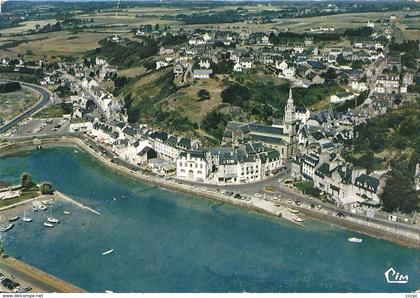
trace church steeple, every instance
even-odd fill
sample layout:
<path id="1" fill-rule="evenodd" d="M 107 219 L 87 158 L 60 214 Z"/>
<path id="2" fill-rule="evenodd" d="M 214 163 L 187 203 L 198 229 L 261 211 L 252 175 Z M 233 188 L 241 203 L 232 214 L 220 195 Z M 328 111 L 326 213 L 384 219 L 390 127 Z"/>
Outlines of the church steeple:
<path id="1" fill-rule="evenodd" d="M 287 104 L 288 103 L 289 105 L 289 103 L 293 104 L 293 100 L 292 89 L 291 87 L 289 90 L 289 96 Z"/>
<path id="2" fill-rule="evenodd" d="M 286 104 L 284 119 L 284 123 L 289 123 L 289 124 L 295 121 L 295 108 L 293 100 L 292 89 L 293 88 L 290 88 L 289 93 L 289 97 L 287 101 L 287 106 Z"/>

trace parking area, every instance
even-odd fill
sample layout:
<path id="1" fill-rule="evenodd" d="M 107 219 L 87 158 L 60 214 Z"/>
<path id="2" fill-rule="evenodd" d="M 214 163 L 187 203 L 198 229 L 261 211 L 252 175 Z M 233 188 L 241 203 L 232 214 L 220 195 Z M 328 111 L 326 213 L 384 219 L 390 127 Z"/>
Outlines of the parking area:
<path id="1" fill-rule="evenodd" d="M 13 137 L 37 136 L 52 135 L 59 135 L 64 134 L 69 132 L 69 120 L 64 118 L 60 118 L 42 119 L 31 118 L 21 123 L 19 126 L 13 128 L 6 133 L 6 136 Z"/>

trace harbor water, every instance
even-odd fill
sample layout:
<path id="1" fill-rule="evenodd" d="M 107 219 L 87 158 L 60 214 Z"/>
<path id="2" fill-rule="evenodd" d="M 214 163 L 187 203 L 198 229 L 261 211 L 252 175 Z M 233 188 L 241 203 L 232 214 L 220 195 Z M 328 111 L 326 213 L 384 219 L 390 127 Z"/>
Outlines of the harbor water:
<path id="1" fill-rule="evenodd" d="M 77 153 L 72 148 L 58 148 L 30 152 L 14 157 L 0 158 L 0 180 L 18 183 L 21 172 L 31 172 L 34 182 L 49 181 L 60 191 L 101 213 L 98 215 L 65 201 L 53 202 L 51 214 L 61 220 L 55 228 L 45 228 L 42 224 L 51 211 L 26 212 L 33 218 L 33 222 L 27 224 L 19 220 L 13 229 L 1 235 L 7 253 L 90 292 L 102 292 L 109 290 L 116 292 L 409 292 L 420 288 L 420 251 L 344 230 L 329 224 L 306 219 L 304 229 L 274 217 L 270 217 L 229 205 L 163 189 L 134 181 L 110 171 L 81 151 Z M 387 283 L 384 272 L 390 268 L 409 277 L 407 284 Z M 364 238 L 362 243 L 348 242 L 349 237 Z M 4 223 L 7 219 L 1 218 L 0 223 Z M 101 255 L 112 249 L 112 253 Z"/>

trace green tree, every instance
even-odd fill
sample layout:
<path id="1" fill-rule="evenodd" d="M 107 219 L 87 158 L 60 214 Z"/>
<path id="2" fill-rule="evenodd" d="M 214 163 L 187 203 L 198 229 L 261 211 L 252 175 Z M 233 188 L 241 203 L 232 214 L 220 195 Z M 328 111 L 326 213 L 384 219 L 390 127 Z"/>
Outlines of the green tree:
<path id="1" fill-rule="evenodd" d="M 250 98 L 251 97 L 249 89 L 245 86 L 236 83 L 231 85 L 224 90 L 223 90 L 221 94 L 222 100 L 223 102 L 242 107 L 246 106 L 246 105 Z"/>
<path id="2" fill-rule="evenodd" d="M 207 100 L 210 99 L 210 94 L 208 90 L 204 89 L 200 89 L 197 94 L 201 101 L 203 100 Z"/>
<path id="3" fill-rule="evenodd" d="M 21 187 L 24 189 L 28 189 L 33 186 L 32 177 L 31 179 L 31 174 L 24 172 L 26 173 L 22 173 L 21 178 Z"/>
<path id="4" fill-rule="evenodd" d="M 42 195 L 49 195 L 53 194 L 54 190 L 52 184 L 53 183 L 47 182 L 42 182 L 40 186 L 40 190 Z"/>

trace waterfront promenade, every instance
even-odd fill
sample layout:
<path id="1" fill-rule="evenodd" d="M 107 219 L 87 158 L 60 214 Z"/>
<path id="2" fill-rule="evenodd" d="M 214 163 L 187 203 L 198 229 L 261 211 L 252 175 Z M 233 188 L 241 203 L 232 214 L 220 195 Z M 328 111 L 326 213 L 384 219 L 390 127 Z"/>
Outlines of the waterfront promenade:
<path id="1" fill-rule="evenodd" d="M 420 239 L 418 227 L 385 222 L 384 220 L 376 219 L 367 220 L 360 215 L 340 217 L 336 216 L 339 210 L 332 206 L 320 203 L 324 207 L 319 210 L 313 208 L 310 203 L 312 199 L 289 189 L 283 189 L 286 193 L 282 199 L 275 201 L 274 193 L 272 194 L 266 192 L 262 198 L 257 198 L 244 189 L 240 191 L 252 197 L 250 201 L 239 200 L 221 193 L 224 186 L 199 185 L 151 175 L 136 171 L 118 163 L 109 156 L 99 151 L 89 139 L 84 139 L 77 137 L 63 137 L 59 139 L 42 139 L 44 148 L 50 147 L 65 146 L 76 146 L 83 150 L 108 168 L 118 173 L 126 176 L 130 178 L 169 189 L 199 196 L 210 199 L 215 200 L 275 216 L 281 215 L 286 220 L 293 221 L 294 215 L 290 214 L 287 208 L 294 207 L 307 216 L 338 225 L 347 229 L 359 232 L 378 238 L 385 239 L 406 246 L 411 247 L 420 248 Z M 12 145 L 17 152 L 19 148 L 35 149 L 30 141 L 22 140 Z M 304 203 L 297 207 L 290 199 L 296 200 L 297 199 Z"/>
<path id="2" fill-rule="evenodd" d="M 46 292 L 53 293 L 51 292 L 66 293 L 84 293 L 85 291 L 69 283 L 51 275 L 47 273 L 9 256 L 1 256 L 0 261 L 0 272 L 6 276 L 12 276 L 13 274 L 13 279 L 26 286 L 30 286 L 32 288 L 32 292 Z"/>

